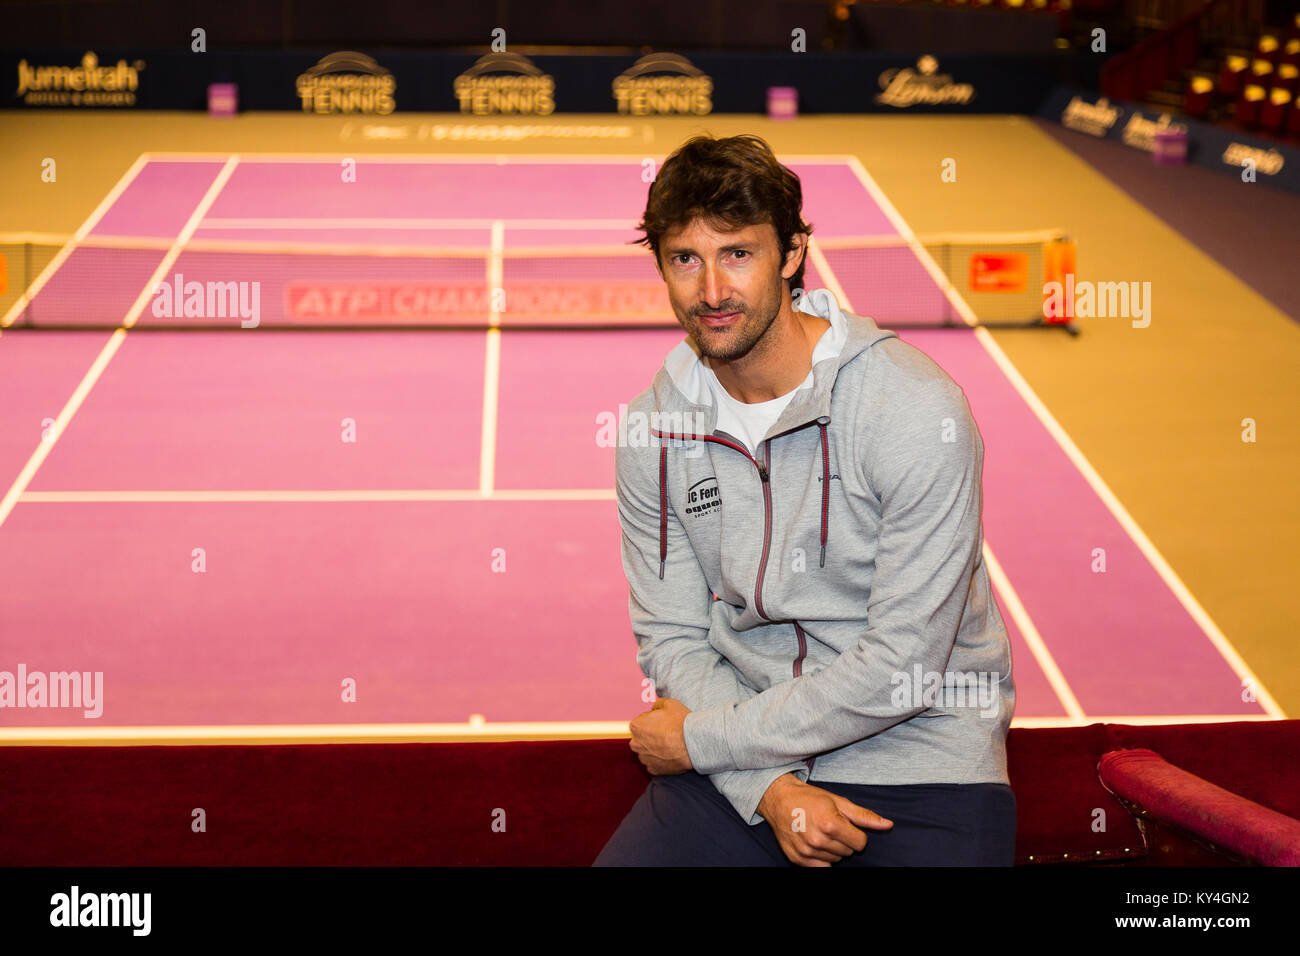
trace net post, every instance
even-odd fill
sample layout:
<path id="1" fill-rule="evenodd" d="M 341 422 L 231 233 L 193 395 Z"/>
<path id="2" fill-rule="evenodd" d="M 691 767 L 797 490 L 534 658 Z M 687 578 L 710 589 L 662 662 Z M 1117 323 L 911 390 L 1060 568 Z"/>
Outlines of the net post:
<path id="1" fill-rule="evenodd" d="M 1048 283 L 1055 282 L 1062 284 L 1063 290 L 1067 288 L 1066 283 L 1067 276 L 1072 277 L 1076 271 L 1076 243 L 1064 235 L 1046 244 L 1044 252 L 1044 290 Z M 1041 316 L 1043 323 L 1050 325 L 1063 325 L 1074 332 L 1067 314 L 1056 316 Z"/>

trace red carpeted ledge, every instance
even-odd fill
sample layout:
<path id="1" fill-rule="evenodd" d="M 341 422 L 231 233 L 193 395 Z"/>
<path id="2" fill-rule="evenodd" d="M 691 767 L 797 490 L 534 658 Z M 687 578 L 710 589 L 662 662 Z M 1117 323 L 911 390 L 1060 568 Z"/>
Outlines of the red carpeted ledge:
<path id="1" fill-rule="evenodd" d="M 0 793 L 0 865 L 244 865 L 248 866 L 589 865 L 644 788 L 647 777 L 624 739 L 550 742 L 98 747 L 0 747 L 0 778 L 10 782 Z M 193 832 L 194 810 L 202 809 L 207 832 Z"/>
<path id="2" fill-rule="evenodd" d="M 1098 768 L 1099 775 L 1108 788 L 1158 820 L 1194 834 L 1245 859 L 1270 866 L 1300 866 L 1300 821 L 1239 796 L 1171 764 L 1149 748 L 1112 751 L 1102 756 Z"/>
<path id="3" fill-rule="evenodd" d="M 0 746 L 0 865 L 82 866 L 233 865 L 453 865 L 589 866 L 650 779 L 623 739 L 528 742 L 202 746 Z M 1100 783 L 1096 768 L 1102 755 L 1119 747 L 1150 747 L 1219 787 L 1283 814 L 1296 814 L 1300 788 L 1300 720 L 1137 727 L 1103 725 L 1050 729 L 1012 729 L 1007 740 L 1008 766 L 1018 810 L 1016 863 L 1119 863 L 1125 865 L 1226 865 L 1174 834 L 1150 846 L 1123 804 Z M 205 830 L 195 829 L 196 811 L 202 811 Z"/>

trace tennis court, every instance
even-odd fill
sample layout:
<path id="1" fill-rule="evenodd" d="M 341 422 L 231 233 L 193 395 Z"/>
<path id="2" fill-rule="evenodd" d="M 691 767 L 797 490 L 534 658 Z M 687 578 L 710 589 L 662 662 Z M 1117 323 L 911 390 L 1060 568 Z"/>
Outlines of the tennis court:
<path id="1" fill-rule="evenodd" d="M 8 306 L 0 341 L 0 604 L 32 670 L 103 672 L 102 714 L 90 721 L 57 709 L 7 709 L 0 739 L 9 742 L 527 739 L 619 736 L 646 703 L 628 620 L 613 485 L 614 448 L 600 440 L 600 424 L 649 384 L 663 357 L 681 338 L 648 252 L 631 243 L 647 189 L 642 155 L 385 155 L 144 153 L 67 243 L 60 244 Z M 939 363 L 965 391 L 984 440 L 984 554 L 1012 642 L 1017 726 L 1281 718 L 1282 710 L 984 328 L 920 328 L 925 317 L 975 324 L 985 303 L 968 300 L 855 155 L 780 155 L 803 181 L 805 217 L 816 226 L 806 285 L 831 289 L 847 309 L 876 317 Z M 237 314 L 185 316 L 183 288 L 160 316 L 157 283 L 257 283 L 257 325 Z"/>

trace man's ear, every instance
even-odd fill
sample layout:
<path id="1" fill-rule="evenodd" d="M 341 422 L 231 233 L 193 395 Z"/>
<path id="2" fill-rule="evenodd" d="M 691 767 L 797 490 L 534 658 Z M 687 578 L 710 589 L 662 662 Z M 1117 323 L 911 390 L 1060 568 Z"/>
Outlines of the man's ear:
<path id="1" fill-rule="evenodd" d="M 806 255 L 808 239 L 808 235 L 803 233 L 795 233 L 791 238 L 791 247 L 786 254 L 785 261 L 781 273 L 783 278 L 788 279 L 792 278 L 798 270 Z"/>

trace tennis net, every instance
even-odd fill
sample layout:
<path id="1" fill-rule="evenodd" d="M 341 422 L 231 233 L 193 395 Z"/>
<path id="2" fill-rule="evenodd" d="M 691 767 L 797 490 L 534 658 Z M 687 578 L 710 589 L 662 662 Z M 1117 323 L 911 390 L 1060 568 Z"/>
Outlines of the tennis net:
<path id="1" fill-rule="evenodd" d="M 651 254 L 641 246 L 612 244 L 498 248 L 193 239 L 177 251 L 172 239 L 112 236 L 73 237 L 44 234 L 0 234 L 0 329 L 76 329 L 201 330 L 251 328 L 304 329 L 603 329 L 676 327 L 677 323 Z M 851 311 L 872 317 L 884 328 L 1023 327 L 1062 324 L 1043 319 L 1043 284 L 1073 269 L 1074 247 L 1058 230 L 1039 232 L 813 238 L 806 261 L 804 288 L 827 288 Z"/>

